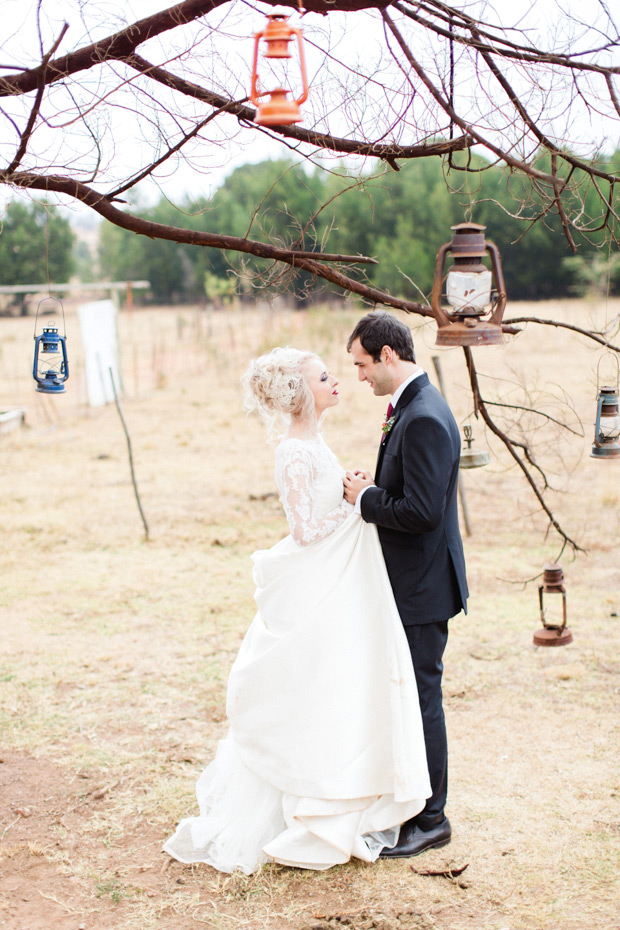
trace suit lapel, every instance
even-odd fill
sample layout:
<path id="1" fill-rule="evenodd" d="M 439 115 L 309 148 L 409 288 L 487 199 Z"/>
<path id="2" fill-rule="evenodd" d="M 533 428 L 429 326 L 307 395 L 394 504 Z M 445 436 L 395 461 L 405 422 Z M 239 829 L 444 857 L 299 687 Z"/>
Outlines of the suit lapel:
<path id="1" fill-rule="evenodd" d="M 392 427 L 389 432 L 383 434 L 378 453 L 376 468 L 376 474 L 378 475 L 385 450 L 389 442 L 395 427 L 402 412 L 402 408 L 399 401 L 393 415 L 394 420 Z"/>
<path id="2" fill-rule="evenodd" d="M 384 435 L 384 441 L 380 443 L 377 459 L 375 478 L 377 481 L 379 474 L 385 450 L 396 427 L 405 409 L 422 388 L 430 384 L 427 373 L 423 373 L 413 380 L 404 391 L 397 403 L 394 413 L 394 422 L 392 428 L 388 433 Z"/>

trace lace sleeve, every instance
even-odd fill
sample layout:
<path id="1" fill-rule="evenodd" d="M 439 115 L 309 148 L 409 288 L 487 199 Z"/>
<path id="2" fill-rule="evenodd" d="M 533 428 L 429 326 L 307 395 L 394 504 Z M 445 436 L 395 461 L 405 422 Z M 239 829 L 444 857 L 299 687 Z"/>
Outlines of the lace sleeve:
<path id="1" fill-rule="evenodd" d="M 342 499 L 339 505 L 321 517 L 314 517 L 313 487 L 315 480 L 315 470 L 310 456 L 298 448 L 293 454 L 289 453 L 280 464 L 276 475 L 280 497 L 285 513 L 292 538 L 301 546 L 306 546 L 328 536 L 341 525 L 353 510 L 352 506 Z"/>

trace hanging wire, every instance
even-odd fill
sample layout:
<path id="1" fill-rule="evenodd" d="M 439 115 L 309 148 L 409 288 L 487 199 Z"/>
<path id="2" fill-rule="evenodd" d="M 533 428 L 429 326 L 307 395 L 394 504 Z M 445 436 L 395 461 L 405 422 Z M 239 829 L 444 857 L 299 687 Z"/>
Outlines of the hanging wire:
<path id="1" fill-rule="evenodd" d="M 50 294 L 49 296 L 40 300 L 37 305 L 34 324 L 34 336 L 36 337 L 38 314 L 39 316 L 39 309 L 42 304 L 49 300 L 56 301 L 60 306 L 63 324 L 63 334 L 66 338 L 66 323 L 63 303 L 61 299 Z M 54 320 L 50 320 L 49 323 L 53 324 Z M 49 288 L 49 280 L 48 282 L 48 290 Z"/>
<path id="2" fill-rule="evenodd" d="M 450 63 L 449 86 L 449 101 L 451 112 L 454 112 L 454 41 L 453 37 L 454 21 L 453 16 L 450 14 L 449 21 L 449 31 L 450 35 L 449 44 L 449 57 Z M 454 137 L 454 122 L 452 117 L 450 118 L 449 135 L 451 141 Z"/>
<path id="3" fill-rule="evenodd" d="M 608 306 L 610 289 L 611 271 L 611 239 L 609 237 L 608 242 L 607 276 L 605 296 L 605 332 L 607 332 L 608 324 Z"/>
<path id="4" fill-rule="evenodd" d="M 51 289 L 49 269 L 49 208 L 46 202 L 45 207 L 45 233 L 46 255 L 46 272 L 48 291 L 48 295 L 51 299 Z M 63 319 L 64 317 L 64 310 L 63 312 Z"/>
<path id="5" fill-rule="evenodd" d="M 617 354 L 608 349 L 599 357 L 596 370 L 597 376 L 597 395 L 601 389 L 600 380 L 600 370 L 601 362 L 607 358 L 608 356 L 612 358 L 616 367 L 615 379 L 616 377 L 616 388 L 620 383 L 620 362 Z"/>

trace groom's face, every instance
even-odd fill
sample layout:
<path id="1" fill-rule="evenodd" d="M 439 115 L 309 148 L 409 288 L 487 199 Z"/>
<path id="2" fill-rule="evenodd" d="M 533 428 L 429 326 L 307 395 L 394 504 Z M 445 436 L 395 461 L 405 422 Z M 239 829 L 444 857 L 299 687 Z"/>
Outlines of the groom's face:
<path id="1" fill-rule="evenodd" d="M 367 381 L 376 396 L 382 396 L 394 393 L 391 375 L 383 361 L 375 362 L 370 354 L 364 350 L 359 339 L 355 339 L 351 346 L 351 355 L 358 372 L 358 377 L 361 382 Z"/>

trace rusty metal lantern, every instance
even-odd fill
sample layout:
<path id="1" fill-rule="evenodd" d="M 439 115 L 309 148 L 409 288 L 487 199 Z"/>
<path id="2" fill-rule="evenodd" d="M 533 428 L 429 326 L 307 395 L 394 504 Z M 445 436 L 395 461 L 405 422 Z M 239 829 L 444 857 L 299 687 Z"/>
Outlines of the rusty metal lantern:
<path id="1" fill-rule="evenodd" d="M 462 450 L 460 457 L 460 469 L 467 469 L 479 467 L 489 464 L 490 456 L 488 450 L 480 450 L 472 448 L 473 436 L 472 426 L 466 424 L 463 429 L 466 448 Z"/>
<path id="2" fill-rule="evenodd" d="M 443 245 L 437 254 L 431 304 L 438 327 L 436 346 L 469 346 L 501 344 L 503 340 L 501 324 L 506 304 L 505 287 L 499 251 L 495 245 L 484 237 L 485 225 L 466 222 L 451 227 L 453 234 L 450 242 Z M 444 310 L 441 305 L 445 263 L 448 252 L 452 254 L 454 262 L 446 277 L 446 299 L 452 310 Z M 492 270 L 486 267 L 481 260 L 488 254 L 491 260 Z"/>
<path id="3" fill-rule="evenodd" d="M 562 567 L 556 563 L 549 563 L 543 567 L 543 583 L 538 587 L 539 597 L 540 617 L 542 625 L 542 629 L 536 631 L 533 636 L 533 643 L 538 646 L 559 646 L 571 643 L 573 639 L 572 633 L 566 626 L 567 615 L 566 600 L 566 592 Z M 550 623 L 546 620 L 543 602 L 543 594 L 560 594 L 562 598 L 562 623 Z"/>
<path id="4" fill-rule="evenodd" d="M 617 356 L 613 356 L 616 366 L 616 387 L 608 385 L 599 386 L 599 375 L 600 359 L 597 368 L 597 409 L 594 434 L 594 441 L 592 446 L 591 457 L 603 459 L 620 459 L 620 421 L 619 398 L 620 365 Z"/>
<path id="5" fill-rule="evenodd" d="M 255 122 L 260 125 L 270 126 L 291 124 L 303 121 L 299 107 L 308 97 L 308 85 L 301 29 L 288 24 L 288 15 L 280 13 L 272 13 L 267 16 L 267 25 L 254 35 L 254 47 L 250 99 L 257 108 Z M 297 39 L 299 62 L 302 84 L 302 94 L 295 99 L 288 99 L 289 90 L 279 86 L 270 91 L 258 91 L 258 55 L 260 40 L 264 39 L 267 47 L 262 56 L 267 59 L 290 59 L 289 43 L 295 36 Z M 268 95 L 269 99 L 261 102 L 260 98 Z"/>

